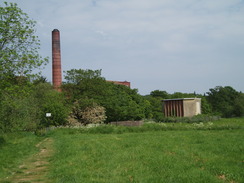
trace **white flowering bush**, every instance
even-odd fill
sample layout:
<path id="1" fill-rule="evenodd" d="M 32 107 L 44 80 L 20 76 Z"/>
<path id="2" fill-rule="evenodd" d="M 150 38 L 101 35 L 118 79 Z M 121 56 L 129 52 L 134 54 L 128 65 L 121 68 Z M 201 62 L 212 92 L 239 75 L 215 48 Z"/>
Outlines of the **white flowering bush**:
<path id="1" fill-rule="evenodd" d="M 73 106 L 72 111 L 71 117 L 72 117 L 78 121 L 80 123 L 84 125 L 91 124 L 95 124 L 104 123 L 104 122 L 106 119 L 106 111 L 104 107 L 99 105 L 91 99 L 85 98 L 86 99 L 81 99 L 76 101 Z"/>

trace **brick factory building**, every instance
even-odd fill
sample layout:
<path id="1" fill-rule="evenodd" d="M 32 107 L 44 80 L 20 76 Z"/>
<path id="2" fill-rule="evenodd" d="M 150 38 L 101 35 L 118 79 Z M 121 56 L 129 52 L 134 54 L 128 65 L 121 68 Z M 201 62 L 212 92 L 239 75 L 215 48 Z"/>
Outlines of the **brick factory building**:
<path id="1" fill-rule="evenodd" d="M 130 88 L 131 87 L 131 83 L 127 81 L 115 81 L 107 80 L 107 82 L 111 82 L 115 84 L 122 85 L 126 86 Z"/>
<path id="2" fill-rule="evenodd" d="M 163 100 L 163 106 L 165 117 L 191 117 L 195 115 L 201 114 L 201 98 L 182 98 L 180 99 L 169 99 Z"/>

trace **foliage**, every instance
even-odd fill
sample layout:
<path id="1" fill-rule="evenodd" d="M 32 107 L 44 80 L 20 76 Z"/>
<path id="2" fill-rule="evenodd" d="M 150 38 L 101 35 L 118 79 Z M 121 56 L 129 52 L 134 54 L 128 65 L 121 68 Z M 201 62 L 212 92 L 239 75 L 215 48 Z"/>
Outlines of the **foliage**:
<path id="1" fill-rule="evenodd" d="M 74 69 L 69 72 L 67 70 L 67 76 L 64 77 L 68 79 L 68 83 L 63 85 L 63 90 L 71 103 L 71 104 L 77 100 L 86 98 L 94 100 L 98 105 L 103 106 L 106 110 L 107 121 L 135 120 L 146 118 L 150 115 L 150 103 L 146 100 L 140 95 L 139 95 L 137 90 L 131 89 L 127 86 L 117 85 L 110 82 L 105 81 L 105 79 L 100 76 L 100 70 L 93 71 L 89 70 L 83 70 L 79 69 L 79 70 Z"/>
<path id="2" fill-rule="evenodd" d="M 34 74 L 33 71 L 35 68 L 35 72 L 48 62 L 47 58 L 43 58 L 37 53 L 40 48 L 40 42 L 35 34 L 35 26 L 36 22 L 30 19 L 27 14 L 22 11 L 15 3 L 9 3 L 5 2 L 0 8 L 0 110 L 0 131 L 32 130 L 38 127 L 40 121 L 38 107 L 37 98 L 33 96 L 33 84 L 30 82 L 39 74 Z"/>
<path id="3" fill-rule="evenodd" d="M 101 70 L 94 70 L 94 71 L 89 69 L 85 70 L 79 69 L 72 69 L 70 70 L 65 72 L 65 77 L 64 77 L 67 82 L 67 83 L 71 83 L 78 84 L 83 80 L 90 79 L 100 79 L 101 77 Z"/>
<path id="4" fill-rule="evenodd" d="M 242 93 L 240 93 L 239 97 L 236 98 L 234 104 L 235 102 L 234 109 L 234 114 L 235 116 L 244 117 L 244 94 Z"/>
<path id="5" fill-rule="evenodd" d="M 208 96 L 207 97 L 208 102 L 211 104 L 213 112 L 219 114 L 224 117 L 242 116 L 244 112 L 244 103 L 238 102 L 239 101 L 243 101 L 243 97 L 242 93 L 237 92 L 236 90 L 229 86 L 221 87 L 223 86 L 217 86 L 217 87 L 209 89 L 209 92 L 207 92 Z"/>
<path id="6" fill-rule="evenodd" d="M 23 87 L 17 85 L 13 88 L 19 89 L 21 90 L 11 91 L 10 90 L 2 92 L 0 104 L 1 105 L 0 116 L 0 131 L 4 131 L 4 132 L 8 131 L 25 130 L 31 130 L 35 129 L 38 125 L 39 121 L 37 115 L 38 117 L 37 105 L 36 100 L 30 93 L 30 87 L 27 86 Z"/>
<path id="7" fill-rule="evenodd" d="M 68 115 L 70 111 L 69 107 L 65 104 L 65 99 L 63 94 L 54 90 L 53 90 L 52 86 L 48 83 L 41 83 L 37 85 L 36 84 L 34 91 L 34 96 L 37 100 L 39 113 L 40 125 L 40 127 L 57 126 L 61 125 L 65 125 L 67 122 Z M 46 113 L 51 113 L 51 117 L 46 117 Z"/>
<path id="8" fill-rule="evenodd" d="M 201 113 L 207 115 L 211 115 L 212 113 L 212 109 L 210 103 L 207 101 L 206 96 L 200 96 L 201 100 Z"/>
<path id="9" fill-rule="evenodd" d="M 42 58 L 38 53 L 40 43 L 37 36 L 35 36 L 35 26 L 36 22 L 30 19 L 27 14 L 22 11 L 15 3 L 10 3 L 4 2 L 5 7 L 0 7 L 0 70 L 1 88 L 6 87 L 11 80 L 17 76 L 28 77 L 32 74 L 33 69 L 38 68 L 47 62 L 47 58 Z"/>
<path id="10" fill-rule="evenodd" d="M 72 109 L 72 116 L 76 119 L 81 123 L 85 125 L 93 123 L 92 124 L 102 123 L 106 120 L 105 109 L 104 107 L 100 106 L 91 99 L 85 98 L 84 99 L 80 99 L 76 101 L 75 102 Z"/>
<path id="11" fill-rule="evenodd" d="M 19 87 L 21 86 L 16 85 L 15 88 L 20 88 L 19 91 L 5 92 L 2 94 L 2 98 L 0 103 L 2 107 L 0 111 L 0 131 L 6 131 L 29 130 L 33 131 L 37 128 L 50 126 L 55 125 L 53 126 L 63 125 L 66 123 L 66 119 L 69 113 L 69 109 L 65 103 L 65 99 L 62 94 L 52 89 L 52 86 L 48 83 L 39 83 L 41 84 Z M 46 119 L 46 113 L 52 113 L 52 117 Z"/>
<path id="12" fill-rule="evenodd" d="M 155 90 L 151 92 L 150 95 L 150 96 L 154 97 L 158 97 L 162 99 L 168 99 L 169 98 L 169 94 L 165 91 Z"/>
<path id="13" fill-rule="evenodd" d="M 4 138 L 5 137 L 0 136 L 0 149 L 2 145 L 3 146 L 5 143 L 6 145 L 6 142 Z"/>
<path id="14" fill-rule="evenodd" d="M 156 121 L 162 121 L 164 118 L 163 110 L 163 106 L 162 99 L 158 97 L 155 97 L 155 95 L 152 96 L 150 95 L 143 97 L 148 101 L 150 102 L 151 110 L 151 115 L 149 119 L 152 119 Z"/>

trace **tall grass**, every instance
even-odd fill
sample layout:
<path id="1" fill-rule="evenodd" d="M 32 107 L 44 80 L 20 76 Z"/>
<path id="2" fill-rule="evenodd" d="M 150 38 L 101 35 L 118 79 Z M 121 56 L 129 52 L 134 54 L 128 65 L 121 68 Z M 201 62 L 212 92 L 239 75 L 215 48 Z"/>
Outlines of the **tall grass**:
<path id="1" fill-rule="evenodd" d="M 105 130 L 101 128 L 98 134 L 91 130 L 89 133 L 83 133 L 83 131 L 66 129 L 60 129 L 52 132 L 55 139 L 56 154 L 52 160 L 52 168 L 49 175 L 53 182 L 145 182 L 212 182 L 242 182 L 244 179 L 243 167 L 244 169 L 244 144 L 242 139 L 244 138 L 243 128 L 239 128 L 234 130 L 225 129 L 219 130 L 176 130 L 144 131 L 144 133 L 135 133 L 126 131 L 120 134 L 116 133 L 111 133 L 111 128 L 115 128 L 110 126 Z M 227 123 L 223 121 L 221 125 Z"/>

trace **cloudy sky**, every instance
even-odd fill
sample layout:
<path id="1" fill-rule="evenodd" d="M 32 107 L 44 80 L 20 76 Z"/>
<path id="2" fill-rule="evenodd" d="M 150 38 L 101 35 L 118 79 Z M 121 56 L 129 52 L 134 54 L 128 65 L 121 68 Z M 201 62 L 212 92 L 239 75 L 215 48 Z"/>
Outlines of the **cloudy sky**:
<path id="1" fill-rule="evenodd" d="M 148 94 L 155 89 L 164 90 L 170 93 L 177 92 L 192 92 L 203 93 L 216 86 L 231 86 L 238 91 L 244 92 L 244 0 L 238 0 L 68 0 L 7 0 L 7 2 L 16 2 L 22 10 L 28 14 L 31 18 L 37 21 L 36 33 L 41 41 L 41 55 L 50 57 L 50 62 L 43 71 L 43 75 L 51 82 L 51 31 L 58 28 L 61 34 L 62 64 L 62 70 L 79 69 L 102 69 L 102 74 L 107 80 L 130 81 L 133 88 L 137 88 L 140 94 Z"/>

